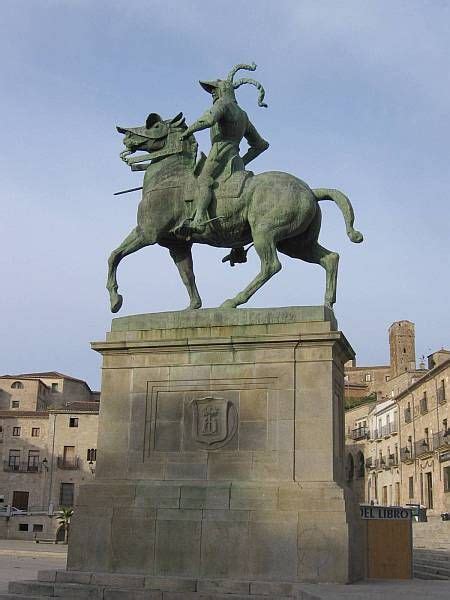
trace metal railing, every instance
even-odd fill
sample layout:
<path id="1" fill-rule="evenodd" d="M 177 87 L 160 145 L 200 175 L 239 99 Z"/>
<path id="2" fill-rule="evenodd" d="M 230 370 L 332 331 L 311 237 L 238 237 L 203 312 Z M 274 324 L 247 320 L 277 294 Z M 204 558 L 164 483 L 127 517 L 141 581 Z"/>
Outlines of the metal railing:
<path id="1" fill-rule="evenodd" d="M 418 457 L 425 454 L 432 452 L 433 448 L 433 442 L 431 438 L 423 438 L 415 442 L 415 455 Z"/>
<path id="2" fill-rule="evenodd" d="M 383 456 L 382 458 L 379 458 L 375 459 L 374 463 L 375 469 L 381 470 L 386 468 L 386 460 Z"/>
<path id="3" fill-rule="evenodd" d="M 400 460 L 403 462 L 409 462 L 414 460 L 415 456 L 414 449 L 411 444 L 411 446 L 404 447 L 400 449 Z"/>
<path id="4" fill-rule="evenodd" d="M 356 440 L 364 439 L 368 437 L 368 428 L 366 427 L 360 427 L 353 429 L 350 433 L 350 435 L 351 439 Z"/>
<path id="5" fill-rule="evenodd" d="M 450 430 L 448 429 L 446 430 L 442 430 L 433 434 L 433 448 L 436 449 L 442 447 L 449 446 L 450 444 Z"/>
<path id="6" fill-rule="evenodd" d="M 398 456 L 394 455 L 396 454 L 392 454 L 388 456 L 387 465 L 389 467 L 393 467 L 398 466 L 399 461 L 398 460 Z"/>
<path id="7" fill-rule="evenodd" d="M 80 468 L 80 459 L 78 456 L 70 458 L 67 458 L 63 456 L 58 456 L 57 459 L 57 467 L 60 469 L 72 470 L 76 470 Z"/>
<path id="8" fill-rule="evenodd" d="M 35 463 L 21 462 L 17 462 L 3 461 L 3 471 L 7 472 L 30 473 L 37 473 L 41 472 L 42 468 L 42 462 Z"/>

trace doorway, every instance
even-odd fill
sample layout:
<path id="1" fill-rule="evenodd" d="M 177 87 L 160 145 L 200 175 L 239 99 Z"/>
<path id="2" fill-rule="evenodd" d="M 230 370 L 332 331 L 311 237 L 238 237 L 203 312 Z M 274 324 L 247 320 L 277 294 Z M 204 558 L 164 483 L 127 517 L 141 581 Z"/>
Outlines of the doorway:
<path id="1" fill-rule="evenodd" d="M 426 488 L 427 498 L 427 508 L 432 509 L 433 509 L 433 487 L 432 476 L 432 472 L 427 472 L 426 475 L 426 482 L 427 490 Z"/>

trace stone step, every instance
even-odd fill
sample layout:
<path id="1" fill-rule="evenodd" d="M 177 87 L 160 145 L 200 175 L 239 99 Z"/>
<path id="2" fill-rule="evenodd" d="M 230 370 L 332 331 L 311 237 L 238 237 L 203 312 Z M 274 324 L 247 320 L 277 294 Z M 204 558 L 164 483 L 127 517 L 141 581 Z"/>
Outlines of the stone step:
<path id="1" fill-rule="evenodd" d="M 32 595 L 15 594 L 7 592 L 0 592 L 0 600 L 42 600 L 49 599 L 49 600 L 53 597 L 40 595 L 38 596 L 34 595 L 30 596 Z"/>
<path id="2" fill-rule="evenodd" d="M 428 573 L 434 575 L 438 575 L 445 578 L 450 579 L 450 568 L 446 568 L 439 565 L 433 565 L 429 563 L 421 563 L 417 562 L 419 563 L 414 563 L 414 572 L 418 571 Z"/>
<path id="3" fill-rule="evenodd" d="M 443 580 L 448 581 L 449 578 L 445 576 L 438 575 L 424 571 L 415 568 L 414 571 L 414 577 L 418 579 L 431 580 Z"/>
<path id="4" fill-rule="evenodd" d="M 10 583 L 8 594 L 0 595 L 0 600 L 6 600 L 6 598 L 26 600 L 40 598 L 63 598 L 67 600 L 292 600 L 296 595 L 291 589 L 292 593 L 288 596 L 277 593 L 277 588 L 281 593 L 283 589 L 278 583 L 267 583 L 261 594 L 252 593 L 249 585 L 247 593 L 233 593 L 237 590 L 225 592 L 212 589 L 212 585 L 206 585 L 202 587 L 211 588 L 197 591 L 182 591 L 146 589 L 133 589 L 78 583 L 65 583 L 34 581 L 16 581 Z M 227 582 L 232 586 L 234 582 Z"/>
<path id="5" fill-rule="evenodd" d="M 426 558 L 420 557 L 422 558 L 415 558 L 413 562 L 414 565 L 426 565 L 435 568 L 450 571 L 450 562 L 446 560 L 443 560 L 431 558 Z"/>
<path id="6" fill-rule="evenodd" d="M 421 560 L 437 560 L 445 562 L 450 562 L 450 552 L 437 551 L 429 550 L 430 551 L 426 550 L 422 551 L 415 551 L 413 555 L 415 560 L 417 558 Z"/>

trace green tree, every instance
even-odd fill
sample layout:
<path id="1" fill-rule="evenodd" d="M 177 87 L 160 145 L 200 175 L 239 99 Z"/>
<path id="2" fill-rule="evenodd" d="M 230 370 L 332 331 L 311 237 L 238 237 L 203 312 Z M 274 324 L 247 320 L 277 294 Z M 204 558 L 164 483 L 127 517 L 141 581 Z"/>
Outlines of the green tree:
<path id="1" fill-rule="evenodd" d="M 68 538 L 71 518 L 73 514 L 73 508 L 63 507 L 57 512 L 58 520 L 59 524 L 64 528 L 64 544 L 68 544 Z"/>

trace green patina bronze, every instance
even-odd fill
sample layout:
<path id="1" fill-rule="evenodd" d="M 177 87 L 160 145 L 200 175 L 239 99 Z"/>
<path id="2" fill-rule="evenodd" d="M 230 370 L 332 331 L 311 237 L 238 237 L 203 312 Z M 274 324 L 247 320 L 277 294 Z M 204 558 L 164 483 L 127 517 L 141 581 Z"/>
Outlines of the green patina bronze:
<path id="1" fill-rule="evenodd" d="M 196 286 L 191 253 L 192 244 L 197 243 L 232 249 L 226 258 L 232 264 L 246 261 L 245 244 L 253 243 L 261 263 L 260 271 L 244 290 L 222 304 L 222 308 L 234 308 L 244 303 L 281 268 L 278 252 L 309 262 L 320 264 L 326 271 L 325 305 L 331 308 L 336 300 L 337 271 L 339 255 L 318 244 L 321 220 L 320 200 L 331 200 L 337 204 L 344 217 L 348 237 L 354 242 L 361 242 L 364 236 L 353 228 L 354 216 L 350 201 L 341 191 L 330 189 L 312 189 L 304 182 L 291 174 L 280 172 L 267 172 L 256 175 L 244 168 L 270 145 L 261 136 L 237 102 L 233 91 L 248 82 L 259 89 L 258 105 L 264 106 L 264 89 L 258 81 L 246 78 L 234 81 L 235 73 L 241 69 L 255 71 L 255 63 L 235 66 L 225 80 L 201 81 L 202 87 L 212 95 L 213 106 L 188 128 L 182 113 L 165 120 L 155 113 L 151 113 L 142 127 L 117 127 L 123 135 L 125 148 L 120 157 L 135 171 L 145 171 L 142 196 L 138 209 L 137 226 L 110 256 L 107 288 L 110 295 L 112 312 L 117 312 L 122 304 L 122 297 L 118 292 L 116 270 L 122 258 L 146 246 L 157 244 L 168 248 L 188 292 L 190 300 L 189 309 L 201 308 L 201 299 Z M 212 148 L 207 158 L 203 153 L 197 161 L 198 146 L 193 133 L 210 127 Z M 244 137 L 250 146 L 242 158 L 238 148 Z"/>

